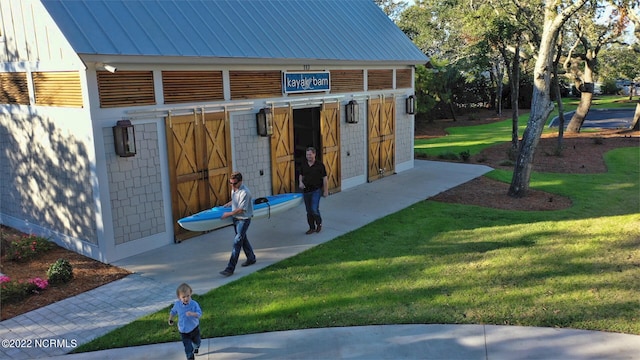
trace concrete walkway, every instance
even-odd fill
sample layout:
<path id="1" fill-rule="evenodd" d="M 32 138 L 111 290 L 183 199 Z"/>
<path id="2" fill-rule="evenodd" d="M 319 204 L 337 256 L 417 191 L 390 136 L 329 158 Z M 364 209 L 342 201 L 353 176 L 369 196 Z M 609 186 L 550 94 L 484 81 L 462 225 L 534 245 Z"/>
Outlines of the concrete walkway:
<path id="1" fill-rule="evenodd" d="M 448 360 L 515 359 L 565 360 L 578 359 L 639 359 L 640 341 L 639 336 L 577 330 L 507 326 L 471 325 L 381 325 L 374 326 L 331 328 L 299 330 L 207 339 L 203 341 L 197 360 L 212 359 L 220 360 L 255 359 L 291 359 L 312 360 L 360 359 L 364 360 L 381 359 L 444 359 Z M 78 359 L 87 360 L 153 359 L 184 360 L 185 356 L 181 342 L 176 342 L 64 356 L 64 360 Z"/>
<path id="2" fill-rule="evenodd" d="M 101 336 L 140 317 L 169 306 L 175 298 L 175 289 L 180 282 L 188 282 L 196 293 L 203 293 L 343 234 L 491 171 L 487 166 L 423 161 L 416 161 L 416 168 L 341 192 L 322 200 L 323 232 L 304 236 L 307 227 L 303 208 L 296 208 L 267 220 L 255 220 L 251 225 L 249 236 L 259 261 L 251 267 L 238 267 L 235 274 L 227 279 L 217 273 L 224 268 L 230 254 L 233 229 L 223 228 L 177 244 L 173 244 L 119 261 L 115 265 L 128 269 L 135 274 L 96 289 L 11 319 L 0 322 L 0 357 L 15 359 L 45 358 L 59 356 L 71 359 L 185 359 L 180 341 L 167 343 L 64 356 L 76 346 Z M 427 359 L 604 359 L 640 359 L 640 336 L 620 334 L 558 329 L 472 325 L 383 325 L 346 328 L 312 329 L 207 339 L 203 340 L 200 359 Z"/>

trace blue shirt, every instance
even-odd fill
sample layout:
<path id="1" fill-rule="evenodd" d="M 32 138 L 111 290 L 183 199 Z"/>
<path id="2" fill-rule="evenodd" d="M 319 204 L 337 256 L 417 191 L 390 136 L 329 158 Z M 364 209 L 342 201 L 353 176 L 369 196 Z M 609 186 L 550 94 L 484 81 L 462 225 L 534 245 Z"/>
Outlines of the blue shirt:
<path id="1" fill-rule="evenodd" d="M 188 333 L 194 330 L 199 324 L 199 319 L 202 315 L 202 311 L 199 305 L 195 300 L 191 299 L 188 304 L 183 304 L 181 300 L 177 300 L 170 311 L 171 316 L 178 316 L 178 328 L 179 332 L 184 333 Z M 188 316 L 187 317 L 186 312 L 194 312 L 198 314 L 198 317 Z"/>

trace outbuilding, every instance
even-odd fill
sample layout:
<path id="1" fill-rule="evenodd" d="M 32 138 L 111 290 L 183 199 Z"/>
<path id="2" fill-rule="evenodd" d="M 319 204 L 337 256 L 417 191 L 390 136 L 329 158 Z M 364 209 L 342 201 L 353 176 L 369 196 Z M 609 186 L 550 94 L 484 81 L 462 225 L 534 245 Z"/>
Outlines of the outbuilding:
<path id="1" fill-rule="evenodd" d="M 108 263 L 194 236 L 177 226 L 177 219 L 229 201 L 228 177 L 233 170 L 242 172 L 255 197 L 296 191 L 296 172 L 308 146 L 316 147 L 321 161 L 327 166 L 331 193 L 347 189 L 413 168 L 414 96 L 415 65 L 427 63 L 428 59 L 372 0 L 275 0 L 2 0 L 0 10 L 0 223 L 23 231 L 51 238 L 58 244 L 95 259 Z"/>

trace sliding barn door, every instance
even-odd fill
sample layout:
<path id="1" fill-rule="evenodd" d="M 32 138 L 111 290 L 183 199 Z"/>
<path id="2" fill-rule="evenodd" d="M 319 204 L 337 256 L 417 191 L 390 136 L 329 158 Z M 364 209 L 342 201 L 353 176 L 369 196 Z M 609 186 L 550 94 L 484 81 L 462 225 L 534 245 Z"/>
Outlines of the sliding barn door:
<path id="1" fill-rule="evenodd" d="M 393 97 L 386 98 L 370 99 L 368 103 L 368 181 L 370 182 L 385 176 L 393 174 L 395 169 L 395 100 Z"/>
<path id="2" fill-rule="evenodd" d="M 195 113 L 191 115 L 173 116 L 166 118 L 166 128 L 171 185 L 172 203 L 172 212 L 174 224 L 174 234 L 177 242 L 198 234 L 184 230 L 177 224 L 177 220 L 209 208 L 223 204 L 229 201 L 230 191 L 228 184 L 228 176 L 231 172 L 232 167 L 231 160 L 230 131 L 228 117 L 223 111 L 215 113 Z"/>
<path id="3" fill-rule="evenodd" d="M 340 105 L 338 101 L 334 103 L 324 104 L 321 110 L 321 122 L 320 124 L 322 140 L 322 160 L 327 170 L 328 186 L 329 192 L 333 193 L 341 191 L 341 173 L 340 150 Z"/>
<path id="4" fill-rule="evenodd" d="M 273 133 L 271 137 L 271 159 L 272 181 L 272 190 L 273 194 L 291 193 L 296 192 L 295 185 L 295 151 L 293 131 L 293 116 L 291 108 L 276 108 L 272 110 L 274 115 L 273 124 Z"/>

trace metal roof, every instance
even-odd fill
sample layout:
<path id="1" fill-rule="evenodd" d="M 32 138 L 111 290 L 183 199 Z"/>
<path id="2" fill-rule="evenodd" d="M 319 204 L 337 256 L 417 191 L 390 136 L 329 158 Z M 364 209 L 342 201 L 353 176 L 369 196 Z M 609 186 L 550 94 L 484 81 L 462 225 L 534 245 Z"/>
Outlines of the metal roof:
<path id="1" fill-rule="evenodd" d="M 384 13 L 372 0 L 40 0 L 78 54 L 100 55 L 172 56 L 271 59 L 294 59 L 356 61 L 387 61 L 419 64 L 428 61 L 426 57 Z"/>

